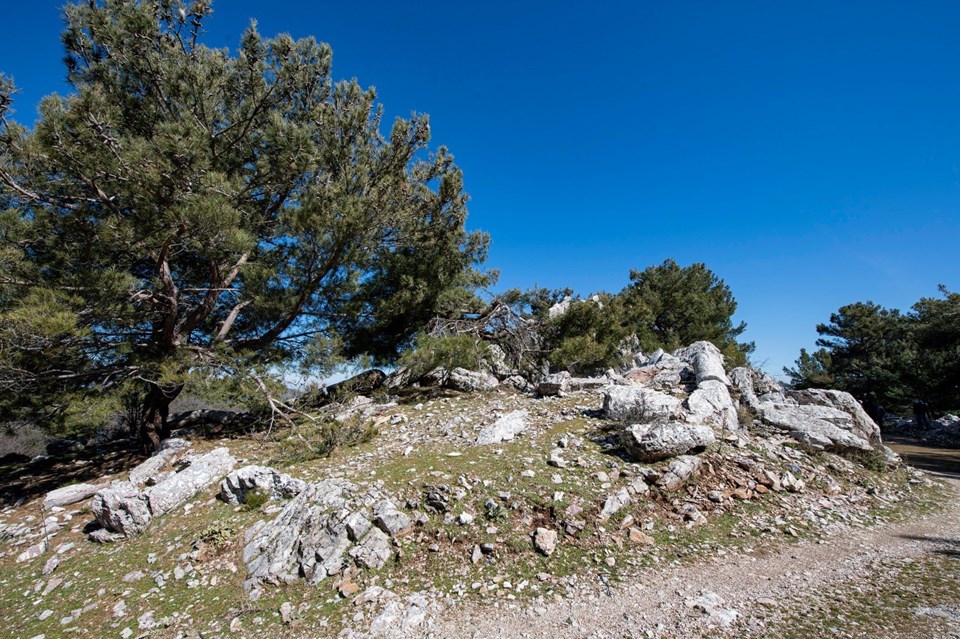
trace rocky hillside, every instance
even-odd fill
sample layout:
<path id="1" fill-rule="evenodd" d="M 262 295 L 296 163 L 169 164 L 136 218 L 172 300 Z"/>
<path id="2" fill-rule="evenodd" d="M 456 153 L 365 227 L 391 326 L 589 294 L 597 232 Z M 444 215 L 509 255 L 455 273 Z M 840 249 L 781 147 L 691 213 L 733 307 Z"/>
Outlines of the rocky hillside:
<path id="1" fill-rule="evenodd" d="M 462 608 L 545 606 L 628 584 L 642 571 L 678 566 L 729 553 L 781 548 L 802 540 L 827 540 L 847 530 L 907 516 L 934 505 L 941 490 L 928 478 L 906 468 L 881 442 L 879 430 L 851 396 L 833 391 L 788 392 L 752 368 L 725 370 L 718 349 L 701 341 L 672 354 L 634 355 L 630 366 L 595 379 L 555 375 L 535 387 L 507 372 L 438 371 L 429 378 L 434 386 L 350 398 L 332 409 L 330 418 L 295 430 L 255 433 L 198 427 L 180 432 L 149 459 L 136 458 L 122 441 L 4 469 L 0 538 L 0 606 L 11 615 L 0 637 L 46 637 L 388 636 L 425 635 Z M 743 622 L 736 611 L 706 596 L 689 607 L 703 628 L 735 633 Z M 320 441 L 342 443 L 330 456 L 321 456 Z M 651 620 L 648 636 L 674 636 Z"/>

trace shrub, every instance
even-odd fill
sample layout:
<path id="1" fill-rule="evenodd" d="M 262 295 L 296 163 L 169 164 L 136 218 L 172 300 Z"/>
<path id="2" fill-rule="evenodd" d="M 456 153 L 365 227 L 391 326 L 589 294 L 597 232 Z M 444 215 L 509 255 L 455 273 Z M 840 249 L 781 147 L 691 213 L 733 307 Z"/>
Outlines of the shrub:
<path id="1" fill-rule="evenodd" d="M 293 428 L 289 436 L 281 440 L 275 463 L 287 466 L 306 462 L 316 459 L 327 457 L 337 449 L 351 447 L 372 441 L 378 434 L 377 428 L 371 423 L 362 423 L 356 419 L 350 419 L 342 422 L 334 419 L 306 424 L 300 424 Z"/>
<path id="2" fill-rule="evenodd" d="M 268 502 L 270 498 L 270 494 L 266 491 L 258 488 L 246 493 L 243 500 L 243 507 L 245 510 L 252 511 L 259 510 L 262 506 Z"/>
<path id="3" fill-rule="evenodd" d="M 404 352 L 400 359 L 399 363 L 410 370 L 413 378 L 418 378 L 439 367 L 447 369 L 460 368 L 477 371 L 490 357 L 489 347 L 474 336 L 464 335 L 433 336 L 419 333 L 411 348 Z"/>

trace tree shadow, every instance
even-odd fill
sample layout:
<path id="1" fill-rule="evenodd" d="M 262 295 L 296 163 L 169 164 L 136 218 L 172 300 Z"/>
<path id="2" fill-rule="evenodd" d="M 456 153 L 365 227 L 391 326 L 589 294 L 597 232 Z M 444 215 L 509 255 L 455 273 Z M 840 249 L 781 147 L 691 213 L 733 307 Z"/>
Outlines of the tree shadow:
<path id="1" fill-rule="evenodd" d="M 55 455 L 42 455 L 30 461 L 0 466 L 0 507 L 19 505 L 44 495 L 53 490 L 66 485 L 81 483 L 96 483 L 107 476 L 127 472 L 149 457 L 142 452 L 140 442 L 132 438 L 119 438 L 100 444 L 88 446 L 79 451 Z M 252 436 L 251 423 L 196 423 L 172 432 L 171 436 L 192 440 L 233 439 Z"/>
<path id="2" fill-rule="evenodd" d="M 95 482 L 107 475 L 123 472 L 142 462 L 146 457 L 141 451 L 137 441 L 124 438 L 96 447 L 89 447 L 79 452 L 56 456 L 42 456 L 31 461 L 0 468 L 0 506 L 17 505 L 41 496 L 59 487 L 70 484 Z"/>
<path id="3" fill-rule="evenodd" d="M 909 540 L 922 542 L 930 546 L 927 551 L 931 553 L 960 559 L 960 539 L 939 536 L 923 535 L 900 535 L 900 538 Z"/>
<path id="4" fill-rule="evenodd" d="M 898 453 L 906 464 L 939 476 L 960 479 L 960 449 L 936 447 L 916 440 L 900 437 L 888 437 L 885 443 Z"/>

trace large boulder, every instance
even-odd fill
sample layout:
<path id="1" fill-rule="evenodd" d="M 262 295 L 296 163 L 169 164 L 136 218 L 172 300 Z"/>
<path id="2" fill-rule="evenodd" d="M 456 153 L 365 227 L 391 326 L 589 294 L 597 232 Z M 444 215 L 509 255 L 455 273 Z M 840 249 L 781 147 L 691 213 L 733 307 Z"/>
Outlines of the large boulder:
<path id="1" fill-rule="evenodd" d="M 571 375 L 568 371 L 562 371 L 547 376 L 547 378 L 540 382 L 537 386 L 537 394 L 540 396 L 555 396 L 567 391 L 570 385 Z"/>
<path id="2" fill-rule="evenodd" d="M 707 425 L 724 430 L 737 430 L 739 426 L 738 411 L 726 385 L 721 382 L 710 379 L 701 382 L 696 390 L 691 393 L 686 402 L 689 421 Z"/>
<path id="3" fill-rule="evenodd" d="M 781 386 L 765 374 L 747 367 L 732 370 L 730 376 L 732 385 L 739 392 L 740 400 L 756 414 L 765 425 L 788 435 L 811 449 L 833 451 L 860 450 L 864 451 L 879 450 L 883 453 L 880 429 L 851 395 L 843 391 L 814 389 L 785 392 Z"/>
<path id="4" fill-rule="evenodd" d="M 258 597 L 263 583 L 281 584 L 304 578 L 314 585 L 330 576 L 339 574 L 352 565 L 368 569 L 381 568 L 393 555 L 393 538 L 407 531 L 410 526 L 410 518 L 397 511 L 383 496 L 361 491 L 357 486 L 345 480 L 329 479 L 306 485 L 305 489 L 287 503 L 273 521 L 259 521 L 246 532 L 243 560 L 250 574 L 244 585 L 252 598 Z M 375 520 L 371 522 L 371 509 L 377 503 Z"/>
<path id="5" fill-rule="evenodd" d="M 288 502 L 273 521 L 259 521 L 247 531 L 243 559 L 250 575 L 245 585 L 248 591 L 258 589 L 261 583 L 286 583 L 303 576 L 314 583 L 341 571 L 345 564 L 344 556 L 352 544 L 347 529 L 347 517 L 364 507 L 356 501 L 357 490 L 354 485 L 343 480 L 323 480 L 307 486 L 305 490 Z"/>
<path id="6" fill-rule="evenodd" d="M 760 416 L 764 423 L 788 433 L 791 437 L 815 450 L 872 450 L 881 445 L 880 429 L 850 394 L 842 391 L 815 389 L 789 392 L 784 402 L 760 400 Z"/>
<path id="7" fill-rule="evenodd" d="M 229 504 L 239 504 L 245 502 L 247 494 L 255 490 L 267 495 L 269 499 L 286 499 L 294 497 L 305 489 L 307 483 L 302 480 L 293 478 L 272 468 L 256 465 L 250 465 L 232 472 L 225 477 L 221 483 L 218 497 L 223 501 Z"/>
<path id="8" fill-rule="evenodd" d="M 144 490 L 134 481 L 118 482 L 97 492 L 94 496 L 91 508 L 97 522 L 107 530 L 129 536 L 143 532 L 152 518 L 165 514 L 191 497 L 197 492 L 215 482 L 233 469 L 235 461 L 226 448 L 219 448 L 204 454 L 184 457 L 178 470 L 165 475 L 154 485 Z M 150 469 L 156 468 L 151 462 Z"/>
<path id="9" fill-rule="evenodd" d="M 881 439 L 881 432 L 879 427 L 853 396 L 846 392 L 834 390 L 814 389 L 792 391 L 787 395 L 802 405 L 819 406 L 832 408 L 842 411 L 848 415 L 850 420 L 849 424 L 851 432 L 858 437 L 872 443 L 879 443 Z"/>
<path id="10" fill-rule="evenodd" d="M 646 387 L 611 385 L 604 390 L 603 412 L 606 418 L 616 420 L 634 422 L 645 422 L 679 420 L 683 415 L 682 399 Z"/>
<path id="11" fill-rule="evenodd" d="M 56 489 L 48 493 L 44 499 L 43 506 L 46 509 L 65 506 L 84 500 L 91 497 L 104 486 L 85 483 L 79 483 L 66 486 Z"/>
<path id="12" fill-rule="evenodd" d="M 814 450 L 873 450 L 870 441 L 855 434 L 853 420 L 848 413 L 832 407 L 791 404 L 763 403 L 761 407 L 761 418 L 764 423 L 787 434 L 799 442 Z"/>
<path id="13" fill-rule="evenodd" d="M 723 355 L 715 345 L 707 341 L 698 341 L 685 348 L 675 351 L 674 356 L 690 364 L 694 369 L 697 385 L 707 380 L 712 380 L 720 382 L 726 385 L 730 383 L 723 366 Z"/>
<path id="14" fill-rule="evenodd" d="M 216 482 L 234 468 L 236 461 L 230 454 L 228 449 L 220 447 L 204 454 L 190 456 L 184 460 L 186 465 L 160 482 L 144 491 L 152 516 L 158 516 L 168 512 L 191 497 L 202 489 Z"/>
<path id="15" fill-rule="evenodd" d="M 96 493 L 93 498 L 91 509 L 96 521 L 106 530 L 123 534 L 129 536 L 143 532 L 152 518 L 147 502 L 138 486 L 131 482 L 127 481 L 117 483 Z"/>
<path id="16" fill-rule="evenodd" d="M 656 424 L 634 424 L 621 431 L 621 443 L 634 460 L 640 462 L 653 462 L 692 452 L 700 452 L 717 441 L 712 427 L 702 425 L 672 422 Z"/>
<path id="17" fill-rule="evenodd" d="M 527 411 L 514 411 L 505 415 L 499 419 L 493 424 L 482 429 L 478 436 L 476 443 L 482 445 L 499 443 L 512 440 L 514 437 L 522 432 L 528 427 Z"/>
<path id="18" fill-rule="evenodd" d="M 499 384 L 499 380 L 492 374 L 488 372 L 476 371 L 472 371 L 461 368 L 455 368 L 447 373 L 444 384 L 447 387 L 456 390 L 467 392 L 487 391 L 495 389 Z"/>

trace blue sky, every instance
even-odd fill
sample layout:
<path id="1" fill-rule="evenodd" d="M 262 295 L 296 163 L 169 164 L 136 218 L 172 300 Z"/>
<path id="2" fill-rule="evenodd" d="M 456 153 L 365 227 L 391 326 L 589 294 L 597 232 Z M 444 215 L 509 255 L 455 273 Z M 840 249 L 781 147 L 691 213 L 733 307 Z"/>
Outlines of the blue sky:
<path id="1" fill-rule="evenodd" d="M 376 86 L 389 116 L 430 113 L 434 143 L 449 146 L 463 170 L 471 198 L 469 226 L 492 234 L 488 266 L 501 270 L 500 287 L 570 287 L 585 295 L 597 290 L 618 291 L 627 284 L 629 271 L 674 258 L 683 265 L 703 261 L 731 286 L 749 330 L 744 336 L 757 342 L 755 361 L 775 373 L 816 340 L 815 326 L 843 304 L 863 299 L 905 310 L 921 296 L 936 296 L 938 283 L 960 290 L 960 150 L 960 4 L 948 2 L 691 2 L 662 3 L 470 2 L 367 3 L 219 0 L 207 25 L 207 44 L 234 47 L 250 18 L 257 18 L 263 34 L 312 35 L 333 45 L 334 76 Z M 0 40 L 0 70 L 16 78 L 18 119 L 31 123 L 35 104 L 44 94 L 64 90 L 58 1 L 8 2 Z"/>

